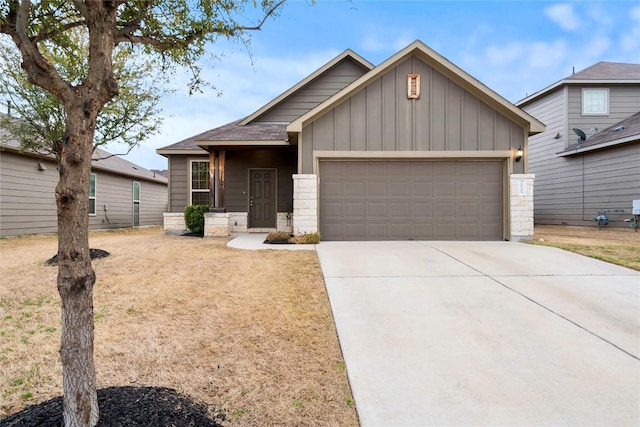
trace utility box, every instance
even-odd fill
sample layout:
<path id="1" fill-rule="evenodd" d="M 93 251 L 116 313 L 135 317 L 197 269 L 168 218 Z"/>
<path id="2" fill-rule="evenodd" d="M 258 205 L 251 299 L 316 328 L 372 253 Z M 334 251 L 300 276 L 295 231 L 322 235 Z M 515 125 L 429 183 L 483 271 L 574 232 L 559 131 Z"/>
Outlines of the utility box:
<path id="1" fill-rule="evenodd" d="M 632 203 L 632 214 L 635 215 L 640 215 L 640 200 L 633 200 Z"/>

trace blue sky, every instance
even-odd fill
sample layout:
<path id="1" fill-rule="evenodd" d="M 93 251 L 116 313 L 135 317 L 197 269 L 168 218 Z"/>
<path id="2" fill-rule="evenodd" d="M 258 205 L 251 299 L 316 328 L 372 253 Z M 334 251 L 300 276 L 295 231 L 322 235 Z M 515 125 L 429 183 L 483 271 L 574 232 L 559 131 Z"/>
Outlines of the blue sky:
<path id="1" fill-rule="evenodd" d="M 241 44 L 223 41 L 209 47 L 212 53 L 223 55 L 223 60 L 206 65 L 204 77 L 218 89 L 190 96 L 180 78 L 174 82 L 179 91 L 165 97 L 162 104 L 164 123 L 160 133 L 142 142 L 125 158 L 148 169 L 166 169 L 168 161 L 155 153 L 156 149 L 250 114 L 349 47 L 376 66 L 415 40 L 419 39 L 508 100 L 515 102 L 571 74 L 573 66 L 577 72 L 599 61 L 640 63 L 640 1 L 582 1 L 564 2 L 542 1 L 337 1 L 319 0 L 312 4 L 306 1 L 289 0 L 279 17 L 267 22 L 262 31 L 253 33 L 249 51 Z M 106 147 L 112 153 L 122 152 L 122 147 Z"/>

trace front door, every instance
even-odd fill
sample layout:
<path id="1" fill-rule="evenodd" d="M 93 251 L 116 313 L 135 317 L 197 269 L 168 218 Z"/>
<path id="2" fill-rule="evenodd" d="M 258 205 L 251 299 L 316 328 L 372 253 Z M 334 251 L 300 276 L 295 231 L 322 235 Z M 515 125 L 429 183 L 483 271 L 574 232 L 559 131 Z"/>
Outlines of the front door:
<path id="1" fill-rule="evenodd" d="M 249 222 L 248 226 L 251 228 L 276 228 L 276 196 L 277 182 L 275 169 L 251 169 L 250 174 L 249 214 Z"/>

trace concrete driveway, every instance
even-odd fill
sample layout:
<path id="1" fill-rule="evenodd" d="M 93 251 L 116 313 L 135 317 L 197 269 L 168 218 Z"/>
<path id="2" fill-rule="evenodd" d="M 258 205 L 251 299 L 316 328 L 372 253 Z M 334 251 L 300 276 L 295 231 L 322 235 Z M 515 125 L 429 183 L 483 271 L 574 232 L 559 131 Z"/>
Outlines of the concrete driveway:
<path id="1" fill-rule="evenodd" d="M 358 413 L 362 426 L 519 426 L 617 426 L 640 425 L 640 273 L 557 249 L 510 242 L 323 242 L 317 247 Z"/>

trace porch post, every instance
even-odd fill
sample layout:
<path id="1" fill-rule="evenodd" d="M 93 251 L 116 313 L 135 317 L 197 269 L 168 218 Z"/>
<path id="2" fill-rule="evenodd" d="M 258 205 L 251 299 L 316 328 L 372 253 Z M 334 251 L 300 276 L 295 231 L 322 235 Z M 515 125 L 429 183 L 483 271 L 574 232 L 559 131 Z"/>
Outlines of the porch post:
<path id="1" fill-rule="evenodd" d="M 215 161 L 215 151 L 209 151 L 209 164 L 210 192 L 210 196 L 209 200 L 210 212 L 215 206 L 215 183 L 216 181 L 215 176 L 216 172 Z"/>
<path id="2" fill-rule="evenodd" d="M 224 149 L 221 149 L 219 153 L 218 165 L 219 171 L 219 182 L 218 205 L 216 207 L 221 209 L 222 211 L 226 211 L 224 186 L 225 182 L 225 161 L 226 153 Z"/>

